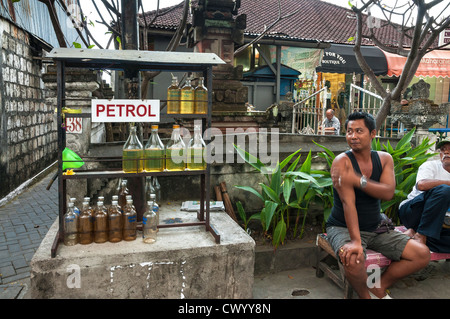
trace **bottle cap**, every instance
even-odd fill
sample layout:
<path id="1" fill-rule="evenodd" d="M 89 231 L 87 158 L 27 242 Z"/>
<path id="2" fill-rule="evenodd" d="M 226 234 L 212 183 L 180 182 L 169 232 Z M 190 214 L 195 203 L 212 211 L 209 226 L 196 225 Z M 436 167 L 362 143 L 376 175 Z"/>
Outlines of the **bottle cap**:
<path id="1" fill-rule="evenodd" d="M 127 199 L 127 204 L 132 204 L 133 202 L 133 200 L 131 199 Z"/>
<path id="2" fill-rule="evenodd" d="M 132 199 L 132 195 L 126 195 L 126 199 L 129 200 L 127 199 Z"/>
<path id="3" fill-rule="evenodd" d="M 150 193 L 150 198 L 156 198 L 156 195 L 152 193 L 151 195 Z"/>
<path id="4" fill-rule="evenodd" d="M 74 207 L 74 203 L 70 202 L 68 205 L 69 208 Z"/>
<path id="5" fill-rule="evenodd" d="M 173 130 L 174 129 L 180 128 L 180 125 L 176 124 L 174 124 L 173 126 Z"/>
<path id="6" fill-rule="evenodd" d="M 98 206 L 102 206 L 103 205 L 103 201 L 98 201 L 97 204 Z"/>
<path id="7" fill-rule="evenodd" d="M 112 201 L 112 205 L 118 205 L 118 201 Z"/>

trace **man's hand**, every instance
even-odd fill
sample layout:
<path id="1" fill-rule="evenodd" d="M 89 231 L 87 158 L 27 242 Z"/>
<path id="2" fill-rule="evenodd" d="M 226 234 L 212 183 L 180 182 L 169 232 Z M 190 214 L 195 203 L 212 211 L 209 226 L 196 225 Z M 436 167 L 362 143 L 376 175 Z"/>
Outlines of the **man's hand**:
<path id="1" fill-rule="evenodd" d="M 360 242 L 356 242 L 352 241 L 351 242 L 346 244 L 340 248 L 339 255 L 341 261 L 343 265 L 348 266 L 352 264 L 359 263 L 360 263 L 361 258 L 363 255 L 363 250 L 362 246 Z"/>

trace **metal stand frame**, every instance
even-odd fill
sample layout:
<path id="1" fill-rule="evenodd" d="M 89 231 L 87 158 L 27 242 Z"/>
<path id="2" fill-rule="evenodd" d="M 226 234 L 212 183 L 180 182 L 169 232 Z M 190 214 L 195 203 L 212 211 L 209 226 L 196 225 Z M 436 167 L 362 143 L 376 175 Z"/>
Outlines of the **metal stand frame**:
<path id="1" fill-rule="evenodd" d="M 220 243 L 220 234 L 210 223 L 210 165 L 208 160 L 206 170 L 192 171 L 123 173 L 123 171 L 78 171 L 73 175 L 63 175 L 62 164 L 62 153 L 66 145 L 66 132 L 64 128 L 62 109 L 65 101 L 65 67 L 73 67 L 95 69 L 104 69 L 123 70 L 130 68 L 141 70 L 181 71 L 202 72 L 208 91 L 208 114 L 170 114 L 169 118 L 180 118 L 201 119 L 203 131 L 211 127 L 212 99 L 212 66 L 225 63 L 214 54 L 206 53 L 199 53 L 157 52 L 130 50 L 125 51 L 70 49 L 54 49 L 50 54 L 57 64 L 57 111 L 58 133 L 58 180 L 59 202 L 59 228 L 51 249 L 51 257 L 55 258 L 59 243 L 63 241 L 64 235 L 64 215 L 67 209 L 66 196 L 66 181 L 70 179 L 91 178 L 108 178 L 180 175 L 200 175 L 201 182 L 200 210 L 197 214 L 198 222 L 180 224 L 158 225 L 158 228 L 199 226 L 205 226 L 205 230 L 211 233 L 216 243 Z M 64 117 L 82 117 L 89 118 L 91 114 L 73 114 L 67 113 Z M 204 141 L 208 143 L 211 136 L 207 136 Z"/>

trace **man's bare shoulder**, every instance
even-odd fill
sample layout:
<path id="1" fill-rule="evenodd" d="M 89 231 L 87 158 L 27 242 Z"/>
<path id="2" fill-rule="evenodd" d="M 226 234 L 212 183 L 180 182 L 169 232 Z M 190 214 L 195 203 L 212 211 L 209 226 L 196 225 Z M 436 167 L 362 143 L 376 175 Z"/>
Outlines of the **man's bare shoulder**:
<path id="1" fill-rule="evenodd" d="M 382 163 L 382 164 L 387 163 L 393 163 L 393 159 L 391 155 L 387 152 L 383 151 L 377 151 L 377 152 Z"/>
<path id="2" fill-rule="evenodd" d="M 334 162 L 333 160 L 333 165 L 345 165 L 346 162 L 351 160 L 349 158 L 345 153 L 346 152 L 343 152 L 341 153 L 335 157 Z"/>

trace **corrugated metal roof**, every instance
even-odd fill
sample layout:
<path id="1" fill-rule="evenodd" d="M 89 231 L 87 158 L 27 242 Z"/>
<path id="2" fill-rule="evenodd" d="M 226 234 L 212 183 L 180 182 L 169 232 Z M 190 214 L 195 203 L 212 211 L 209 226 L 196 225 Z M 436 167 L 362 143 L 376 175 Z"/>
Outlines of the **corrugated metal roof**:
<path id="1" fill-rule="evenodd" d="M 54 47 L 59 47 L 59 45 L 51 21 L 47 7 L 45 4 L 36 0 L 22 0 L 13 4 L 15 10 L 11 10 L 8 4 L 8 0 L 0 0 L 0 15 L 6 19 L 11 21 L 28 32 L 46 41 Z M 62 31 L 69 46 L 74 42 L 80 42 L 78 34 L 72 25 L 66 14 L 59 4 L 55 1 L 55 6 Z M 74 5 L 77 2 L 74 0 L 65 0 L 66 6 Z"/>

